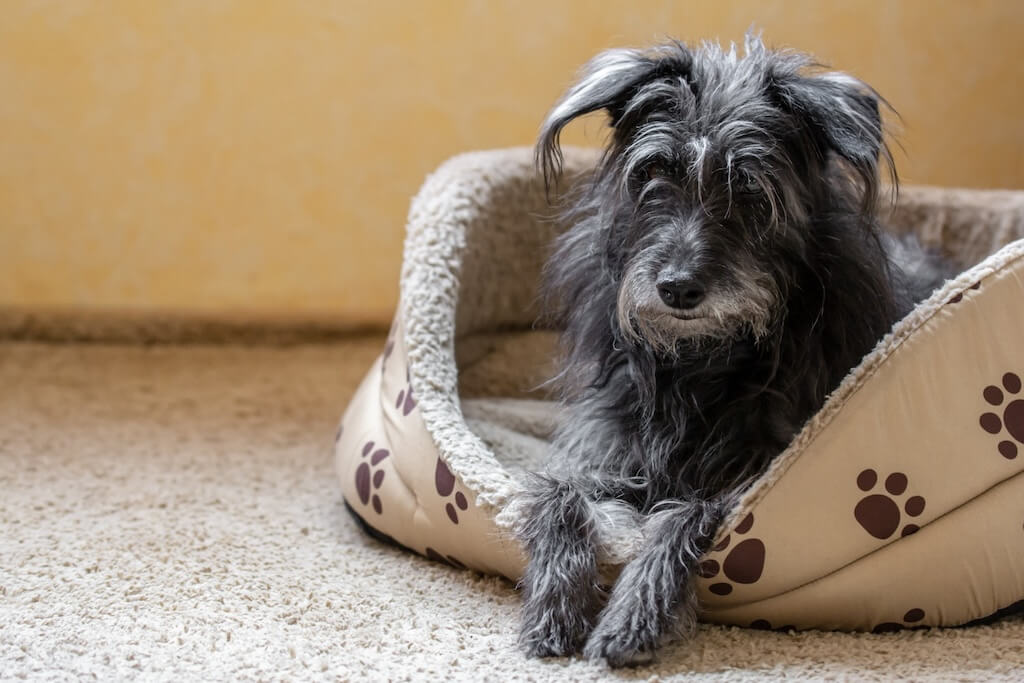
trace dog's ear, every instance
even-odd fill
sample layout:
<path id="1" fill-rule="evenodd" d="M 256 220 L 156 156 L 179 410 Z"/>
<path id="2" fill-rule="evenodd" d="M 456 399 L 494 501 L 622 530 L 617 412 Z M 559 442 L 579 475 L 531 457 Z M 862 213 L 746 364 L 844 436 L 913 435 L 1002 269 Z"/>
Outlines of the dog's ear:
<path id="1" fill-rule="evenodd" d="M 803 120 L 819 143 L 839 155 L 860 178 L 866 204 L 873 202 L 877 193 L 878 181 L 878 165 L 880 156 L 884 159 L 895 179 L 890 153 L 884 141 L 884 130 L 880 113 L 880 103 L 889 106 L 871 87 L 853 77 L 839 72 L 827 72 L 810 75 L 795 75 L 775 81 L 775 85 L 784 107 Z"/>
<path id="2" fill-rule="evenodd" d="M 882 127 L 877 94 L 859 80 L 841 73 L 825 73 L 811 76 L 799 76 L 779 82 L 779 91 L 785 104 L 796 114 L 802 116 L 834 151 L 852 163 L 877 162 L 882 140 Z"/>
<path id="3" fill-rule="evenodd" d="M 578 80 L 562 97 L 548 115 L 542 126 L 536 149 L 536 162 L 543 175 L 547 187 L 561 174 L 563 159 L 560 144 L 560 134 L 564 127 L 577 117 L 603 109 L 607 109 L 614 127 L 636 87 L 651 78 L 658 70 L 663 61 L 657 54 L 629 49 L 611 49 L 597 55 L 584 66 Z"/>

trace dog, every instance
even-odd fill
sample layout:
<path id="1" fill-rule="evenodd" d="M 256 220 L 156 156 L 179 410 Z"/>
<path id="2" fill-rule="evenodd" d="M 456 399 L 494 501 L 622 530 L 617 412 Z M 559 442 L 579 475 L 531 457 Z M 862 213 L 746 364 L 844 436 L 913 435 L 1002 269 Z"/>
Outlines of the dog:
<path id="1" fill-rule="evenodd" d="M 523 499 L 525 516 L 517 532 L 526 552 L 520 644 L 530 656 L 583 655 L 618 667 L 648 661 L 662 641 L 694 631 L 699 610 L 693 579 L 725 513 L 780 453 L 846 375 L 913 306 L 952 272 L 914 241 L 888 235 L 877 220 L 884 169 L 897 181 L 879 110 L 888 105 L 872 88 L 854 77 L 820 67 L 804 54 L 767 48 L 758 35 L 748 34 L 743 52 L 707 43 L 694 47 L 675 41 L 646 50 L 612 49 L 595 56 L 544 121 L 536 148 L 536 163 L 549 189 L 563 169 L 559 135 L 570 120 L 602 110 L 610 119 L 609 141 L 596 169 L 570 192 L 565 214 L 570 227 L 558 238 L 544 274 L 544 307 L 564 331 L 558 385 L 565 412 L 543 471 L 532 475 Z M 607 591 L 597 565 L 604 529 L 633 522 L 641 525 L 643 544 Z"/>

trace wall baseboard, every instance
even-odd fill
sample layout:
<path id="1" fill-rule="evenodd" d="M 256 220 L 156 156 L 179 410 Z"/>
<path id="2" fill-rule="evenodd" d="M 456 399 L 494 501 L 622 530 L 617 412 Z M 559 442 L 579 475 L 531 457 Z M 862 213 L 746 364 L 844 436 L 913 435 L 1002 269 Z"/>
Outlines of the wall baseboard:
<path id="1" fill-rule="evenodd" d="M 60 343 L 162 344 L 219 344 L 280 346 L 323 343 L 359 336 L 385 333 L 387 328 L 378 321 L 362 321 L 344 320 L 342 316 L 300 316 L 234 313 L 223 315 L 136 310 L 32 310 L 0 306 L 0 341 L 26 341 Z"/>

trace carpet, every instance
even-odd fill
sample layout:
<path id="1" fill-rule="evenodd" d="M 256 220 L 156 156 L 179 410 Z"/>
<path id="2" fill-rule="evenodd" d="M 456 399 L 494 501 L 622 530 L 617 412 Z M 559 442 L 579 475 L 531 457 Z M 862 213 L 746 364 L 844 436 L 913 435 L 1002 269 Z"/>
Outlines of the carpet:
<path id="1" fill-rule="evenodd" d="M 1024 676 L 1024 617 L 1012 617 L 985 626 L 876 635 L 813 632 L 781 633 L 705 626 L 690 643 L 668 646 L 652 666 L 618 672 L 575 659 L 525 660 L 516 647 L 519 596 L 508 582 L 450 568 L 382 545 L 362 535 L 344 508 L 332 466 L 331 445 L 340 411 L 383 342 L 374 335 L 318 345 L 242 346 L 0 343 L 0 679 L 57 680 L 571 680 L 681 680 L 750 681 L 768 678 L 880 680 L 1021 680 Z"/>

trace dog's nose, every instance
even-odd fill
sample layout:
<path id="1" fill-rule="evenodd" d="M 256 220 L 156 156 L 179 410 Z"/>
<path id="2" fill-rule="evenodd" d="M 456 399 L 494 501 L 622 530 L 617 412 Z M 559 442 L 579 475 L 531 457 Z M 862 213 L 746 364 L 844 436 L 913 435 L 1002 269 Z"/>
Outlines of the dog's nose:
<path id="1" fill-rule="evenodd" d="M 665 304 L 672 308 L 683 310 L 687 310 L 695 308 L 704 300 L 706 292 L 704 286 L 698 281 L 692 278 L 681 278 L 670 280 L 664 280 L 657 283 L 657 289 L 660 297 Z"/>

